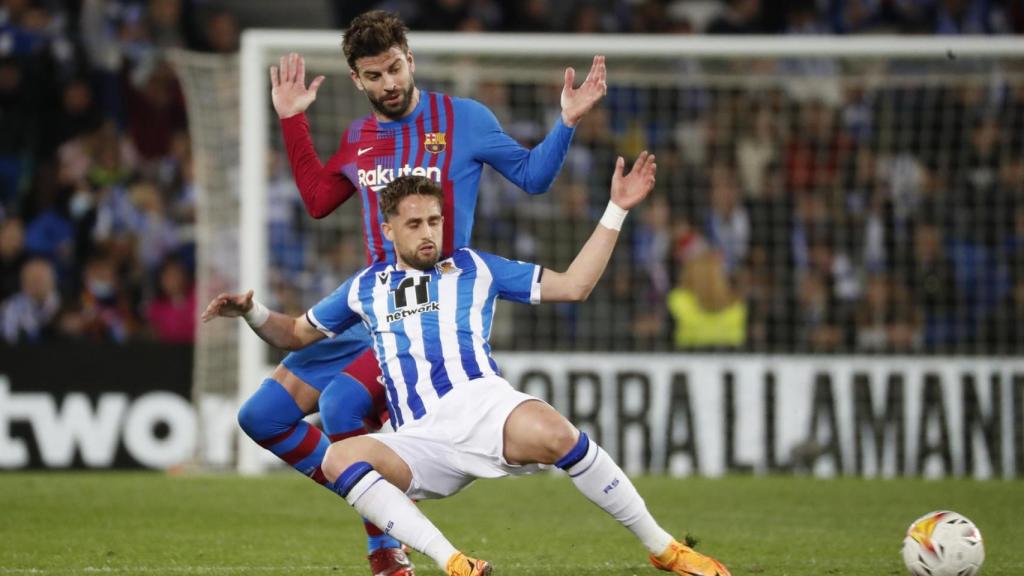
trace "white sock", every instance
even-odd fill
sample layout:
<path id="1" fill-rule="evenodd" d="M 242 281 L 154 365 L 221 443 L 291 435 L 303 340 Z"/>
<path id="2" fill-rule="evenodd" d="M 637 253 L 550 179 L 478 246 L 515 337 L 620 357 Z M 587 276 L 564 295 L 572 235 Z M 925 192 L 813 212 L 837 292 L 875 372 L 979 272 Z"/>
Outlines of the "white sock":
<path id="1" fill-rule="evenodd" d="M 402 491 L 386 480 L 377 472 L 371 469 L 345 494 L 345 499 L 363 516 L 391 536 L 433 559 L 444 572 L 449 558 L 457 551 L 436 527 Z"/>
<path id="2" fill-rule="evenodd" d="M 674 538 L 659 526 L 647 509 L 644 501 L 630 480 L 619 466 L 612 460 L 608 454 L 595 443 L 587 439 L 589 446 L 582 458 L 565 469 L 580 492 L 635 534 L 648 550 L 654 554 L 661 554 Z M 581 443 L 586 436 L 581 434 Z"/>

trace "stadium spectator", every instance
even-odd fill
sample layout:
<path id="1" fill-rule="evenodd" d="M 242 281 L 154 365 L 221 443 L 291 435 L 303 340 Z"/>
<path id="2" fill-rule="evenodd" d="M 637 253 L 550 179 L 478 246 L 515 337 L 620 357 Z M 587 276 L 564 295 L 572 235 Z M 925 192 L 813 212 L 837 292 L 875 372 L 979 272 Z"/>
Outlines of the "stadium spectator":
<path id="1" fill-rule="evenodd" d="M 726 0 L 723 12 L 711 21 L 707 28 L 706 32 L 710 34 L 760 34 L 766 31 L 761 19 L 761 0 Z"/>
<path id="2" fill-rule="evenodd" d="M 843 328 L 835 315 L 827 279 L 819 272 L 806 273 L 799 279 L 796 297 L 796 311 L 793 317 L 794 326 L 796 330 L 796 349 L 819 352 L 832 352 L 842 349 L 845 342 L 845 336 Z"/>
<path id="3" fill-rule="evenodd" d="M 176 251 L 179 245 L 178 231 L 173 221 L 167 216 L 163 199 L 157 187 L 151 182 L 140 182 L 133 185 L 128 192 L 134 209 L 137 211 L 137 222 L 134 227 L 135 260 L 142 266 L 144 272 L 151 273 L 157 269 L 168 255 Z"/>
<path id="4" fill-rule="evenodd" d="M 919 348 L 920 340 L 919 336 L 920 316 L 917 302 L 909 297 L 908 292 L 901 282 L 892 281 L 886 273 L 876 272 L 867 280 L 864 296 L 860 301 L 856 314 L 856 349 L 861 352 L 909 352 Z"/>
<path id="5" fill-rule="evenodd" d="M 148 13 L 146 21 L 148 37 L 153 46 L 161 50 L 176 47 L 183 47 L 186 43 L 185 38 L 182 0 L 149 0 L 147 4 Z"/>
<path id="6" fill-rule="evenodd" d="M 99 253 L 86 263 L 80 300 L 80 309 L 79 313 L 83 336 L 91 341 L 125 343 L 138 327 L 131 305 L 119 279 L 113 258 Z"/>
<path id="7" fill-rule="evenodd" d="M 58 270 L 64 270 L 70 266 L 74 253 L 73 238 L 74 230 L 71 223 L 59 206 L 54 205 L 55 200 L 48 199 L 41 193 L 37 198 L 38 202 L 45 207 L 39 214 L 28 223 L 25 230 L 25 248 L 28 253 L 44 257 L 57 264 Z"/>
<path id="8" fill-rule="evenodd" d="M 485 27 L 484 23 L 472 14 L 469 0 L 433 0 L 424 7 L 413 21 L 413 28 L 418 30 L 435 31 L 447 30 L 448 31 L 472 29 L 476 31 L 482 31 Z"/>
<path id="9" fill-rule="evenodd" d="M 61 300 L 56 287 L 55 271 L 51 263 L 43 258 L 36 257 L 28 260 L 20 270 L 20 290 L 3 302 L 0 312 L 0 326 L 5 341 L 10 344 L 39 342 L 54 335 L 55 321 L 60 310 Z"/>
<path id="10" fill-rule="evenodd" d="M 144 160 L 155 160 L 168 155 L 173 136 L 187 127 L 184 99 L 173 71 L 168 63 L 162 61 L 152 65 L 150 71 L 138 79 L 138 85 L 129 82 L 126 92 L 126 109 L 129 135 L 134 146 Z"/>
<path id="11" fill-rule="evenodd" d="M 4 54 L 0 54 L 0 203 L 9 203 L 16 197 L 22 176 L 24 161 L 23 153 L 28 147 L 33 118 L 31 102 L 32 91 L 25 81 L 23 68 L 18 61 Z"/>
<path id="12" fill-rule="evenodd" d="M 816 97 L 800 105 L 797 112 L 799 120 L 794 126 L 785 145 L 784 158 L 786 169 L 786 186 L 791 193 L 798 193 L 827 189 L 834 186 L 839 167 L 851 144 L 848 139 L 836 125 L 836 112 L 823 98 Z"/>
<path id="13" fill-rule="evenodd" d="M 741 295 L 731 287 L 724 256 L 720 251 L 708 247 L 696 249 L 686 262 L 678 283 L 668 294 L 667 305 L 675 324 L 673 343 L 679 349 L 698 348 L 738 348 L 743 346 L 746 340 L 747 306 Z"/>
<path id="14" fill-rule="evenodd" d="M 17 218 L 0 219 L 0 303 L 18 291 L 20 286 L 20 270 L 28 258 L 24 250 L 24 227 L 22 221 Z"/>
<path id="15" fill-rule="evenodd" d="M 751 232 L 749 216 L 742 202 L 741 195 L 733 170 L 725 164 L 715 164 L 710 169 L 710 210 L 706 227 L 708 242 L 721 251 L 727 273 L 733 274 L 743 263 L 748 251 Z"/>
<path id="16" fill-rule="evenodd" d="M 86 78 L 79 77 L 69 81 L 63 86 L 60 111 L 54 124 L 54 130 L 52 148 L 55 149 L 64 143 L 94 131 L 99 128 L 103 120 L 96 103 L 93 89 Z"/>
<path id="17" fill-rule="evenodd" d="M 954 275 L 954 265 L 947 252 L 940 227 L 930 221 L 921 221 L 915 227 L 913 238 L 913 250 L 906 264 L 906 269 L 902 274 L 911 289 L 912 300 L 922 313 L 922 330 L 923 346 L 931 350 L 949 350 L 962 339 L 960 324 L 956 316 L 956 311 L 962 309 L 963 303 Z"/>
<path id="18" fill-rule="evenodd" d="M 661 338 L 667 327 L 664 303 L 671 288 L 672 278 L 670 269 L 671 255 L 674 248 L 674 234 L 671 207 L 667 197 L 659 194 L 649 199 L 636 220 L 631 237 L 630 265 L 634 270 L 633 285 L 639 287 L 634 290 L 632 327 L 630 331 L 632 338 L 647 341 Z"/>
<path id="19" fill-rule="evenodd" d="M 555 20 L 552 3 L 542 0 L 522 0 L 521 2 L 511 3 L 509 5 L 513 15 L 510 30 L 524 32 L 548 32 L 558 30 L 559 27 Z"/>
<path id="20" fill-rule="evenodd" d="M 859 33 L 916 33 L 927 32 L 934 12 L 934 0 L 830 0 L 829 15 L 833 31 L 840 34 Z"/>
<path id="21" fill-rule="evenodd" d="M 173 344 L 192 344 L 195 338 L 195 320 L 197 315 L 194 286 L 188 277 L 188 272 L 180 260 L 172 257 L 165 260 L 158 270 L 158 295 L 148 305 L 145 315 L 158 341 Z"/>
<path id="22" fill-rule="evenodd" d="M 205 50 L 215 53 L 227 54 L 237 52 L 239 45 L 239 27 L 236 17 L 231 11 L 223 9 L 214 9 L 205 15 L 202 25 L 204 46 Z"/>
<path id="23" fill-rule="evenodd" d="M 1006 23 L 1003 13 L 992 0 L 938 0 L 935 24 L 935 32 L 939 34 L 991 34 L 1005 31 Z"/>
<path id="24" fill-rule="evenodd" d="M 753 120 L 744 126 L 742 135 L 736 140 L 735 155 L 737 162 L 737 174 L 743 197 L 750 199 L 760 199 L 766 195 L 768 172 L 769 167 L 778 161 L 779 150 L 777 145 L 780 140 L 774 115 L 768 105 L 760 105 L 754 111 Z"/>
<path id="25" fill-rule="evenodd" d="M 786 26 L 785 30 L 786 34 L 807 35 L 826 34 L 828 30 L 824 17 L 819 11 L 815 0 L 789 0 L 786 13 Z"/>

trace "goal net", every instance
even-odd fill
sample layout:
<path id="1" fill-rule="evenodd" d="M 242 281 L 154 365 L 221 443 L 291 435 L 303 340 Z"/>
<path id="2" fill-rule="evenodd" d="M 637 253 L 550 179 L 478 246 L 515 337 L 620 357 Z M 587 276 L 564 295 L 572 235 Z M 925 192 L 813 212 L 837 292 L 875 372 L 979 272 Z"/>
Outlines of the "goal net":
<path id="1" fill-rule="evenodd" d="M 563 69 L 572 65 L 581 81 L 594 54 L 607 54 L 609 91 L 604 101 L 581 122 L 560 175 L 547 195 L 527 196 L 488 168 L 481 182 L 473 242 L 479 249 L 564 269 L 592 230 L 605 204 L 615 156 L 631 159 L 644 148 L 658 154 L 657 191 L 630 218 L 608 271 L 586 305 L 500 306 L 491 339 L 495 350 L 622 352 L 730 350 L 750 353 L 937 354 L 1008 355 L 1024 350 L 1024 62 L 1020 41 L 994 38 L 751 38 L 414 34 L 410 36 L 419 88 L 479 99 L 493 110 L 508 133 L 528 147 L 543 138 L 557 118 Z M 353 87 L 340 47 L 341 33 L 301 31 L 247 31 L 239 60 L 178 53 L 176 63 L 186 89 L 201 186 L 199 296 L 202 303 L 223 289 L 253 289 L 271 308 L 298 315 L 364 264 L 361 209 L 356 198 L 319 222 L 306 216 L 291 176 L 269 95 L 268 68 L 293 50 L 306 57 L 307 78 L 328 77 L 307 115 L 322 162 L 334 152 L 346 124 L 369 111 L 365 97 Z M 197 344 L 195 393 L 233 394 L 256 387 L 280 357 L 239 323 L 204 324 Z M 255 452 L 241 455 L 243 470 L 261 467 Z"/>

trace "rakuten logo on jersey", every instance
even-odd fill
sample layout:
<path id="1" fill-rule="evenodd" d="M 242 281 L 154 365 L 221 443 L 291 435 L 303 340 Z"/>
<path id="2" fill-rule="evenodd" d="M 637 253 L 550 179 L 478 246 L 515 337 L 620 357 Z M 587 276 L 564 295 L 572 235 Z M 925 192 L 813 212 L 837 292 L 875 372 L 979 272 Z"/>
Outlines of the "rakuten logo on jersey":
<path id="1" fill-rule="evenodd" d="M 357 173 L 358 181 L 360 187 L 378 188 L 386 185 L 398 177 L 411 175 L 418 176 L 424 176 L 439 183 L 441 182 L 441 169 L 438 167 L 413 167 L 407 164 L 397 169 L 388 168 L 378 165 L 372 170 L 359 169 Z"/>

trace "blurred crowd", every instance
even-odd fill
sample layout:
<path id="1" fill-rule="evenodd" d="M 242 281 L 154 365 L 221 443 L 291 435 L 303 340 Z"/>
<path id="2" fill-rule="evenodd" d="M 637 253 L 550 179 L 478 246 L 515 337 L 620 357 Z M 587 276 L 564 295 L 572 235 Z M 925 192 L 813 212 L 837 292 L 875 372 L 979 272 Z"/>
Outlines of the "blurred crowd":
<path id="1" fill-rule="evenodd" d="M 786 62 L 771 62 L 770 85 L 750 90 L 734 69 L 730 80 L 677 88 L 610 88 L 606 105 L 582 122 L 562 175 L 544 207 L 522 200 L 509 190 L 496 205 L 481 195 L 480 224 L 496 235 L 494 247 L 515 245 L 518 258 L 565 264 L 584 241 L 607 200 L 607 184 L 616 154 L 632 157 L 643 147 L 657 151 L 660 176 L 654 197 L 637 209 L 626 230 L 630 246 L 615 253 L 609 274 L 585 306 L 539 307 L 521 316 L 514 343 L 537 349 L 724 349 L 757 351 L 1018 353 L 1024 349 L 1024 95 L 1024 69 L 1018 67 L 926 71 L 919 62 L 909 74 L 893 62 L 869 75 L 816 73 L 810 85 L 796 77 L 779 80 Z M 492 86 L 481 94 L 513 126 L 526 105 L 507 105 L 514 92 Z"/>
<path id="2" fill-rule="evenodd" d="M 195 200 L 191 149 L 182 92 L 165 55 L 173 47 L 228 53 L 238 49 L 238 28 L 230 11 L 175 0 L 66 2 L 3 0 L 0 10 L 0 323 L 0 339 L 12 343 L 68 338 L 117 343 L 147 337 L 165 342 L 188 343 L 194 341 L 195 299 L 193 291 Z"/>
<path id="3" fill-rule="evenodd" d="M 342 28 L 356 15 L 370 8 L 383 8 L 399 12 L 414 30 L 493 31 L 595 33 L 698 33 L 721 34 L 839 34 L 862 33 L 968 34 L 1024 33 L 1024 8 L 1018 0 L 579 0 L 560 2 L 541 0 L 522 0 L 507 2 L 495 0 L 333 0 L 337 25 Z"/>
<path id="4" fill-rule="evenodd" d="M 1008 314 L 1024 315 L 1024 265 L 1017 258 L 1024 227 L 1016 202 L 1024 176 L 1020 148 L 1024 93 L 1019 86 L 998 95 L 937 91 L 915 94 L 943 111 L 936 119 L 925 105 L 908 134 L 941 134 L 950 158 L 931 156 L 929 142 L 890 144 L 874 128 L 882 114 L 903 114 L 899 92 L 845 91 L 840 102 L 796 101 L 781 92 L 752 102 L 736 92 L 644 95 L 613 87 L 607 106 L 581 127 L 559 189 L 552 195 L 565 216 L 592 216 L 594 190 L 605 190 L 609 159 L 642 141 L 660 152 L 664 189 L 632 223 L 631 246 L 617 262 L 596 306 L 539 310 L 519 330 L 549 335 L 534 344 L 551 348 L 568 335 L 576 348 L 733 347 L 790 350 L 941 350 L 1021 341 Z M 172 47 L 231 54 L 239 47 L 239 3 L 198 0 L 3 0 L 0 4 L 0 339 L 11 344 L 64 338 L 116 343 L 138 338 L 189 344 L 195 336 L 195 227 L 197 189 L 182 90 L 166 55 Z M 339 29 L 360 12 L 377 6 L 399 11 L 415 30 L 701 33 L 1021 33 L 1024 27 L 1023 3 L 1010 0 L 778 0 L 675 1 L 603 0 L 567 2 L 474 0 L 390 1 L 328 1 Z M 483 205 L 480 224 L 494 231 L 494 241 L 511 241 L 522 256 L 544 258 L 557 246 L 572 246 L 589 228 L 556 225 L 534 238 L 510 234 L 521 215 Z M 638 98 L 667 98 L 690 103 L 655 121 L 634 105 Z M 588 326 L 587 313 L 629 327 L 601 339 Z M 496 86 L 485 101 L 501 111 L 504 86 Z M 704 190 L 707 194 L 678 194 L 683 189 Z"/>

